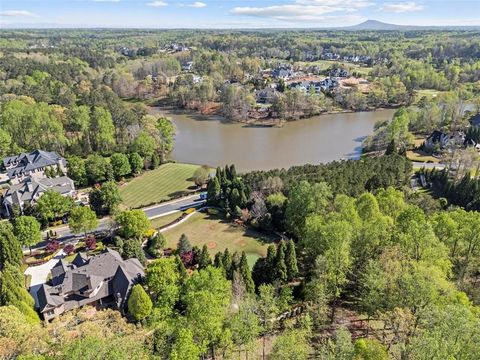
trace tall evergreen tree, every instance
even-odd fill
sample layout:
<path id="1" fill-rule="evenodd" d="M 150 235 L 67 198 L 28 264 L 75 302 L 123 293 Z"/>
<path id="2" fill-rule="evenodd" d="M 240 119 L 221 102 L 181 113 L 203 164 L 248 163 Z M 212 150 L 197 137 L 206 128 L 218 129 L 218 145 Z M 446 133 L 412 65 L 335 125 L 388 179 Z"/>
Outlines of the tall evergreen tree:
<path id="1" fill-rule="evenodd" d="M 287 281 L 288 276 L 287 273 L 287 269 L 285 261 L 285 252 L 286 248 L 285 243 L 284 241 L 281 241 L 277 249 L 276 257 L 275 262 L 275 280 L 277 280 L 283 283 L 283 282 Z"/>
<path id="2" fill-rule="evenodd" d="M 222 270 L 224 276 L 226 276 L 226 274 L 223 262 L 223 253 L 219 251 L 219 252 L 216 253 L 214 259 L 214 267 L 215 267 Z"/>
<path id="3" fill-rule="evenodd" d="M 207 246 L 208 245 L 204 245 L 199 256 L 198 263 L 200 269 L 206 268 L 207 267 L 211 265 L 211 261 Z"/>
<path id="4" fill-rule="evenodd" d="M 183 284 L 186 280 L 188 276 L 188 273 L 185 266 L 182 261 L 180 257 L 180 256 L 177 255 L 175 258 L 175 262 L 177 266 L 177 269 L 179 273 L 180 277 L 180 282 Z"/>
<path id="5" fill-rule="evenodd" d="M 253 293 L 255 290 L 255 286 L 252 277 L 250 269 L 248 264 L 247 259 L 245 252 L 242 252 L 242 253 L 239 266 L 239 270 L 243 280 L 245 287 L 248 292 Z"/>
<path id="6" fill-rule="evenodd" d="M 19 266 L 21 262 L 22 257 L 22 253 L 21 246 L 19 242 L 14 234 L 12 225 L 7 222 L 2 222 L 0 225 L 0 272 L 4 268 L 7 263 L 11 264 L 15 266 Z"/>
<path id="7" fill-rule="evenodd" d="M 271 244 L 267 249 L 267 255 L 265 261 L 265 279 L 266 277 L 268 283 L 272 283 L 273 282 L 275 278 L 276 254 L 277 250 L 275 246 L 276 245 Z"/>
<path id="8" fill-rule="evenodd" d="M 192 251 L 192 246 L 188 238 L 185 234 L 182 234 L 177 245 L 177 249 L 180 256 L 181 256 L 190 251 Z"/>
<path id="9" fill-rule="evenodd" d="M 289 281 L 293 280 L 297 274 L 298 273 L 298 269 L 296 253 L 294 241 L 290 240 L 287 243 L 285 255 L 285 262 L 287 269 L 287 277 Z"/>
<path id="10" fill-rule="evenodd" d="M 224 271 L 225 269 L 225 274 L 228 279 L 231 279 L 232 269 L 233 260 L 228 248 L 226 248 L 223 255 L 222 259 L 223 265 Z"/>
<path id="11" fill-rule="evenodd" d="M 207 200 L 209 204 L 216 204 L 220 197 L 221 191 L 221 186 L 217 176 L 216 176 L 208 182 L 207 189 Z"/>

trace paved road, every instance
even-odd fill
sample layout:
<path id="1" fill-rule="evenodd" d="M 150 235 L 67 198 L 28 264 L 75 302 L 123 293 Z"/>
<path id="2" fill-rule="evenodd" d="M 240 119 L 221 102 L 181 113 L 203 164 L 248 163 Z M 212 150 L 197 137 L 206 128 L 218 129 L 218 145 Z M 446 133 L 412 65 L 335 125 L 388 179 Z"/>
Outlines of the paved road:
<path id="1" fill-rule="evenodd" d="M 200 199 L 199 194 L 189 196 L 148 207 L 142 209 L 150 220 L 175 212 L 184 210 L 193 207 L 198 207 L 204 204 L 206 202 Z M 56 228 L 55 231 L 57 233 L 59 241 L 65 241 L 73 239 L 77 236 L 70 231 L 68 225 Z M 103 231 L 108 231 L 114 229 L 114 221 L 110 218 L 103 218 L 99 220 L 99 225 L 95 232 Z M 40 243 L 35 247 L 41 247 L 45 245 L 44 243 Z M 44 235 L 46 239 L 46 231 Z M 83 237 L 80 234 L 79 237 Z"/>

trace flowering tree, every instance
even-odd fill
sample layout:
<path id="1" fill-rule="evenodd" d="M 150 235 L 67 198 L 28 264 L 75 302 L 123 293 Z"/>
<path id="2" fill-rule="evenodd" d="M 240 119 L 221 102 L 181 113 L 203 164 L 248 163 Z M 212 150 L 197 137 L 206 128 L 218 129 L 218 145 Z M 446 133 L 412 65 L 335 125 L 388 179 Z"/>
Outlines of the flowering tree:
<path id="1" fill-rule="evenodd" d="M 49 241 L 45 249 L 47 252 L 52 253 L 56 251 L 60 248 L 60 243 L 56 240 L 51 240 L 53 241 Z"/>
<path id="2" fill-rule="evenodd" d="M 85 245 L 87 249 L 92 250 L 96 249 L 96 239 L 94 237 L 90 237 L 86 239 L 85 244 Z"/>
<path id="3" fill-rule="evenodd" d="M 63 249 L 66 254 L 69 255 L 73 253 L 75 248 L 74 245 L 70 244 L 67 245 L 63 248 L 65 249 Z"/>

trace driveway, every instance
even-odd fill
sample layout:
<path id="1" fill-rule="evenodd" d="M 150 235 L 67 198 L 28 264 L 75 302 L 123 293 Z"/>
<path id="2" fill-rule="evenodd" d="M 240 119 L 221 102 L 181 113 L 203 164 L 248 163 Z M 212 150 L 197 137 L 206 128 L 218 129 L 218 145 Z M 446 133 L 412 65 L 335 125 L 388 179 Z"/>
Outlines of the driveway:
<path id="1" fill-rule="evenodd" d="M 64 252 L 62 248 L 54 258 L 45 263 L 41 265 L 28 267 L 25 272 L 25 275 L 31 275 L 30 290 L 29 288 L 30 293 L 34 299 L 37 307 L 38 305 L 38 301 L 37 294 L 38 290 L 42 284 L 46 282 L 51 270 L 60 259 L 64 258 L 66 254 Z"/>

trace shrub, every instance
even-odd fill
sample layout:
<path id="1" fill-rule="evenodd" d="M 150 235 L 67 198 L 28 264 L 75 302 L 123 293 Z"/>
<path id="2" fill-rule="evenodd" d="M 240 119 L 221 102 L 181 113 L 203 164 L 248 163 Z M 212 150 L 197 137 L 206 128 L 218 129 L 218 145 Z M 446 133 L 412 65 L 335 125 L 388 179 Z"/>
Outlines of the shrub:
<path id="1" fill-rule="evenodd" d="M 60 243 L 56 240 L 52 240 L 51 242 L 50 240 L 46 246 L 45 250 L 50 253 L 52 253 L 56 251 L 60 248 Z"/>
<path id="2" fill-rule="evenodd" d="M 85 244 L 86 248 L 89 250 L 95 250 L 97 245 L 96 243 L 96 239 L 94 237 L 90 237 L 86 239 Z"/>
<path id="3" fill-rule="evenodd" d="M 74 245 L 70 244 L 68 244 L 63 248 L 65 249 L 63 249 L 66 254 L 69 255 L 73 253 L 75 249 Z"/>

